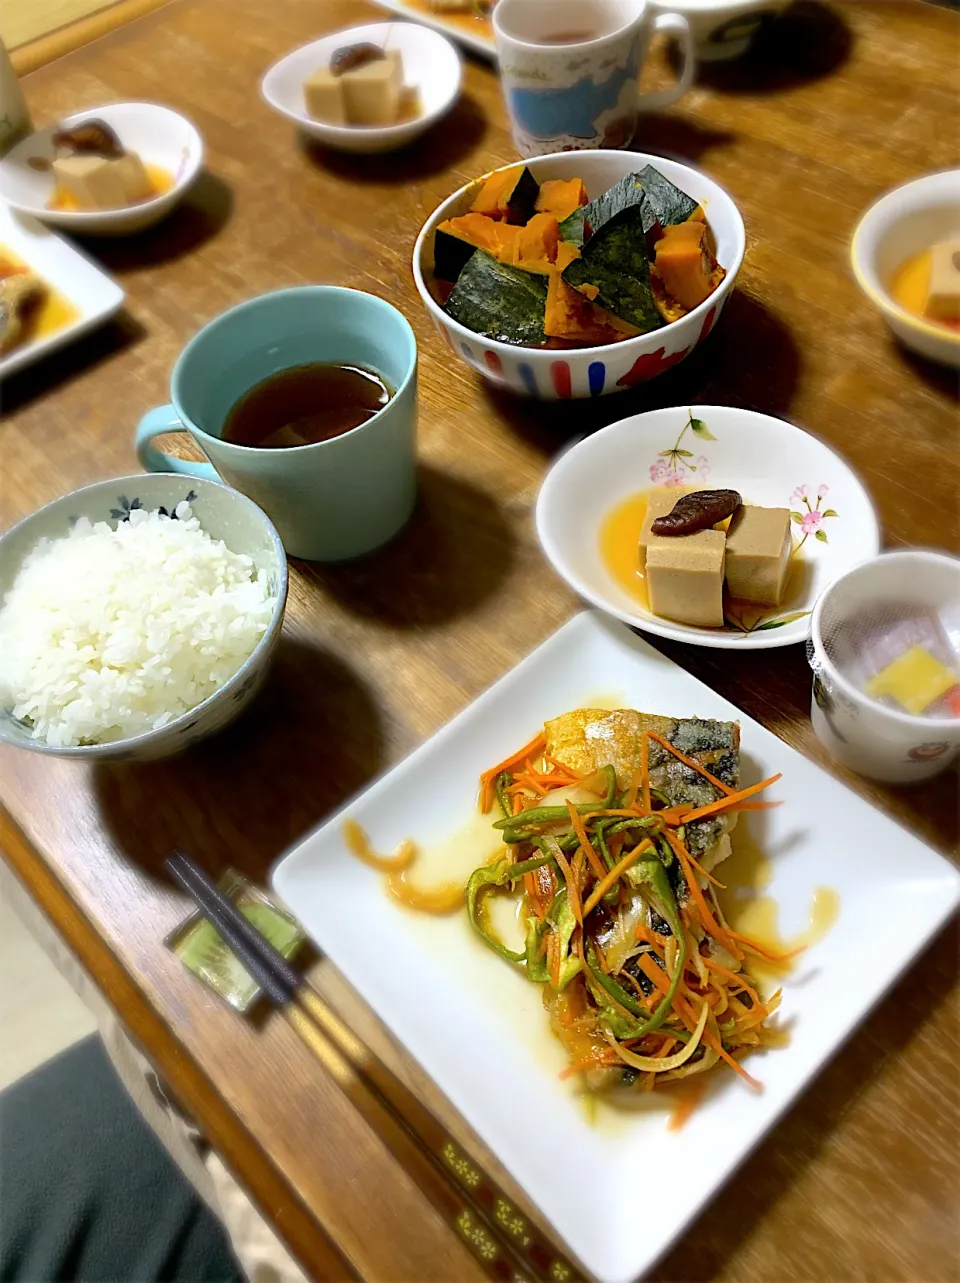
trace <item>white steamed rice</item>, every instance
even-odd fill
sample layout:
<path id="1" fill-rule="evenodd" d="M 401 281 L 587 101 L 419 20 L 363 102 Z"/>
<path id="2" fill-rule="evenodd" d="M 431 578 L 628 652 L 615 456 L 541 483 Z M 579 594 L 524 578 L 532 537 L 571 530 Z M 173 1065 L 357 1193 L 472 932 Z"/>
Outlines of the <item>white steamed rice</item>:
<path id="1" fill-rule="evenodd" d="M 137 508 L 117 527 L 81 518 L 66 537 L 42 541 L 26 558 L 0 609 L 0 706 L 30 726 L 32 736 L 51 745 L 64 746 L 115 741 L 163 726 L 210 696 L 238 671 L 268 627 L 275 604 L 265 573 L 257 571 L 250 556 L 234 553 L 205 533 L 185 501 L 175 509 L 175 518 Z"/>

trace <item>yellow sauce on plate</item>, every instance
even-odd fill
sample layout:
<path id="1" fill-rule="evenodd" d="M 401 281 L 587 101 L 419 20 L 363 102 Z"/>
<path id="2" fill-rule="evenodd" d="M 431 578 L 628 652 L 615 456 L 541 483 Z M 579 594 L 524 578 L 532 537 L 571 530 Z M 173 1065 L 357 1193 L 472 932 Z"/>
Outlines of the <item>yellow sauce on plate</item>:
<path id="1" fill-rule="evenodd" d="M 79 308 L 45 281 L 46 294 L 42 302 L 30 312 L 17 348 L 46 337 L 73 323 L 79 316 Z M 25 270 L 33 271 L 27 264 L 9 249 L 0 244 L 0 279 Z"/>

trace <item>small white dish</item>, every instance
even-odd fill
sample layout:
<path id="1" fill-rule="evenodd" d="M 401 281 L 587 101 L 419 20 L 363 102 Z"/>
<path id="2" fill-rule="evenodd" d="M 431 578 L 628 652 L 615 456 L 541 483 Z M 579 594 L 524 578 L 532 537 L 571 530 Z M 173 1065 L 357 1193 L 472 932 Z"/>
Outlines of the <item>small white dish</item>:
<path id="1" fill-rule="evenodd" d="M 374 0 L 378 6 L 427 26 L 449 37 L 480 56 L 496 61 L 497 56 L 490 15 L 475 11 L 433 8 L 428 0 Z"/>
<path id="2" fill-rule="evenodd" d="M 908 347 L 933 361 L 960 367 L 960 333 L 933 324 L 901 307 L 889 294 L 889 284 L 894 273 L 907 259 L 946 237 L 960 235 L 960 168 L 925 176 L 892 190 L 870 207 L 857 226 L 851 248 L 851 263 L 857 283 L 881 313 L 894 333 Z"/>
<path id="3" fill-rule="evenodd" d="M 627 1283 L 651 1267 L 786 1110 L 953 911 L 960 895 L 960 876 L 949 862 L 617 622 L 588 611 L 571 621 L 434 737 L 300 843 L 273 868 L 272 885 L 317 942 L 509 1170 L 591 1274 L 606 1283 Z M 775 791 L 781 807 L 740 820 L 772 864 L 768 893 L 779 906 L 781 931 L 788 937 L 804 929 L 817 888 L 831 888 L 839 897 L 839 918 L 784 984 L 781 1019 L 790 1029 L 789 1045 L 748 1061 L 764 1088 L 754 1094 L 730 1074 L 719 1079 L 681 1131 L 667 1130 L 669 1108 L 656 1101 L 634 1114 L 603 1106 L 592 1117 L 571 1081 L 558 1079 L 567 1056 L 549 1031 L 539 989 L 489 950 L 469 927 L 465 914 L 438 919 L 405 910 L 385 891 L 381 876 L 349 854 L 341 828 L 347 815 L 363 826 L 376 850 L 389 851 L 403 838 L 444 848 L 475 814 L 478 775 L 529 739 L 546 719 L 597 701 L 659 714 L 740 720 L 744 784 L 783 771 Z M 509 1100 L 495 1086 L 509 1083 Z"/>
<path id="4" fill-rule="evenodd" d="M 149 227 L 171 212 L 199 173 L 203 162 L 203 143 L 199 133 L 189 120 L 166 106 L 146 102 L 130 102 L 85 109 L 27 137 L 0 161 L 0 199 L 16 210 L 79 235 L 127 235 Z M 56 128 L 76 126 L 93 118 L 109 124 L 127 149 L 138 153 L 145 165 L 166 172 L 172 179 L 172 187 L 155 197 L 121 209 L 105 211 L 60 210 L 47 208 L 56 188 L 51 169 L 33 167 L 38 164 L 49 166 L 55 155 L 52 136 Z"/>
<path id="5" fill-rule="evenodd" d="M 629 151 L 596 149 L 555 153 L 522 161 L 539 184 L 550 179 L 581 178 L 591 200 L 602 194 L 629 175 L 651 165 L 703 207 L 717 246 L 717 260 L 726 270 L 725 278 L 709 297 L 683 317 L 650 332 L 602 346 L 555 349 L 528 347 L 488 338 L 464 326 L 447 313 L 431 292 L 434 262 L 434 233 L 439 223 L 467 212 L 487 175 L 481 175 L 457 190 L 437 207 L 422 226 L 413 251 L 413 275 L 419 293 L 436 328 L 455 355 L 464 359 L 477 373 L 495 385 L 541 400 L 580 399 L 612 394 L 632 388 L 676 366 L 711 334 L 734 287 L 746 248 L 743 219 L 732 197 L 702 171 L 660 156 Z M 500 169 L 517 167 L 516 161 Z"/>
<path id="6" fill-rule="evenodd" d="M 332 149 L 361 154 L 376 154 L 395 150 L 412 142 L 451 110 L 460 96 L 462 69 L 459 55 L 449 40 L 429 28 L 412 23 L 390 22 L 362 26 L 338 31 L 293 51 L 271 67 L 261 81 L 261 92 L 269 105 L 299 126 L 310 137 Z M 344 46 L 366 41 L 401 53 L 406 87 L 417 92 L 420 111 L 414 118 L 389 126 L 376 127 L 332 125 L 315 119 L 307 114 L 302 85 L 318 68 L 328 66 L 333 53 Z"/>
<path id="7" fill-rule="evenodd" d="M 655 410 L 622 420 L 580 441 L 556 462 L 542 484 L 535 513 L 541 546 L 556 570 L 583 598 L 629 624 L 658 635 L 702 646 L 736 649 L 772 648 L 805 641 L 816 598 L 831 581 L 880 550 L 879 528 L 872 502 L 854 473 L 828 446 L 788 422 L 747 410 L 728 407 L 698 406 Z M 658 617 L 614 578 L 601 557 L 600 536 L 605 521 L 618 504 L 637 492 L 662 487 L 736 488 L 746 503 L 792 510 L 797 563 L 783 607 L 743 613 L 722 629 L 696 628 Z"/>
<path id="8" fill-rule="evenodd" d="M 70 243 L 31 217 L 17 216 L 0 202 L 0 252 L 8 250 L 38 276 L 70 306 L 74 314 L 62 325 L 48 333 L 28 340 L 0 357 L 0 380 L 98 327 L 118 311 L 124 301 L 124 292 L 116 282 Z"/>
<path id="9" fill-rule="evenodd" d="M 96 744 L 60 747 L 33 738 L 28 727 L 13 719 L 9 707 L 0 707 L 0 742 L 46 755 L 86 761 L 148 761 L 176 754 L 231 722 L 260 690 L 279 642 L 288 586 L 287 562 L 279 535 L 267 516 L 251 499 L 223 483 L 175 473 L 155 473 L 108 479 L 73 491 L 35 511 L 0 536 L 0 605 L 26 557 L 43 540 L 63 537 L 80 516 L 94 522 L 105 521 L 116 527 L 135 508 L 174 510 L 181 501 L 188 500 L 204 531 L 223 541 L 231 551 L 250 555 L 257 569 L 265 571 L 275 601 L 269 625 L 246 660 L 228 680 L 204 700 L 161 727 L 121 739 Z"/>
<path id="10" fill-rule="evenodd" d="M 887 553 L 849 571 L 826 590 L 817 601 L 812 617 L 808 655 L 814 674 L 811 719 L 815 733 L 833 757 L 857 773 L 889 783 L 908 784 L 926 780 L 945 769 L 960 750 L 960 717 L 950 718 L 915 716 L 870 698 L 842 674 L 831 657 L 830 639 L 840 627 L 862 616 L 872 605 L 893 603 L 902 607 L 913 606 L 940 614 L 950 629 L 960 626 L 960 560 L 933 551 L 911 549 Z"/>

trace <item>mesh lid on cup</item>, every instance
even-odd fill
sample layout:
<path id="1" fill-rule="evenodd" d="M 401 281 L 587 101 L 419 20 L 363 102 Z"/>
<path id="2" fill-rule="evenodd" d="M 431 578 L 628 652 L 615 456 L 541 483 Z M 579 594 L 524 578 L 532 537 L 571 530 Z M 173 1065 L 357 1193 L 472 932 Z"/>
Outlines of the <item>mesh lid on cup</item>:
<path id="1" fill-rule="evenodd" d="M 849 685 L 882 705 L 913 716 L 960 718 L 960 601 L 938 610 L 894 599 L 888 585 L 873 598 L 859 599 L 845 609 L 838 594 L 826 603 L 820 618 L 820 640 L 825 659 Z M 808 645 L 808 658 L 822 680 L 829 682 L 829 676 Z"/>

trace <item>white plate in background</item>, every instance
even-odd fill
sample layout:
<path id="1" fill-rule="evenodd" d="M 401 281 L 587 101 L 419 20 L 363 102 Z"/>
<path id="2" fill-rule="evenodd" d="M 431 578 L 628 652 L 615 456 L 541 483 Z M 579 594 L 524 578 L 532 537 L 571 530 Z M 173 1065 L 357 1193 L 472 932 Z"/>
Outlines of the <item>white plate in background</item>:
<path id="1" fill-rule="evenodd" d="M 0 254 L 6 249 L 73 305 L 76 316 L 61 328 L 42 337 L 28 340 L 0 358 L 0 380 L 86 333 L 110 318 L 123 304 L 124 292 L 112 278 L 66 240 L 33 218 L 16 214 L 8 207 L 0 202 Z"/>
<path id="2" fill-rule="evenodd" d="M 736 649 L 774 648 L 807 640 L 809 617 L 821 592 L 838 577 L 880 551 L 880 532 L 874 507 L 864 487 L 845 461 L 826 444 L 789 422 L 746 409 L 698 405 L 649 411 L 616 422 L 577 443 L 556 461 L 542 484 L 535 512 L 541 546 L 556 570 L 585 600 L 635 627 L 662 636 L 702 646 Z M 600 532 L 607 517 L 619 503 L 638 492 L 664 486 L 682 488 L 732 488 L 741 493 L 745 504 L 791 509 L 796 561 L 796 585 L 779 608 L 758 608 L 741 619 L 742 628 L 704 629 L 657 617 L 615 580 L 600 555 Z"/>
<path id="3" fill-rule="evenodd" d="M 496 60 L 496 52 L 491 17 L 479 17 L 450 10 L 433 9 L 427 0 L 373 0 L 378 6 L 431 28 L 456 41 L 480 56 Z"/>
<path id="4" fill-rule="evenodd" d="M 626 1283 L 655 1263 L 955 909 L 960 894 L 960 875 L 949 863 L 847 788 L 615 621 L 589 611 L 576 617 L 435 736 L 286 854 L 273 869 L 272 885 L 318 943 L 505 1165 L 587 1269 L 605 1283 Z M 814 891 L 826 885 L 839 895 L 839 919 L 785 983 L 781 1019 L 791 1025 L 790 1045 L 749 1059 L 748 1067 L 765 1085 L 757 1095 L 731 1073 L 715 1079 L 716 1086 L 680 1132 L 667 1132 L 668 1109 L 659 1103 L 639 1114 L 592 1122 L 572 1084 L 557 1077 L 567 1057 L 549 1031 L 538 988 L 487 948 L 469 927 L 465 913 L 442 919 L 405 911 L 386 893 L 380 875 L 351 856 L 343 839 L 342 820 L 349 815 L 365 828 L 375 849 L 389 851 L 406 836 L 428 847 L 456 835 L 472 819 L 479 773 L 530 739 L 547 719 L 602 697 L 647 713 L 740 720 L 743 784 L 782 771 L 775 791 L 783 806 L 741 819 L 772 862 L 772 883 L 763 890 L 778 901 L 782 931 L 787 937 L 805 928 Z M 503 1085 L 510 1084 L 509 1108 L 500 1097 Z"/>

